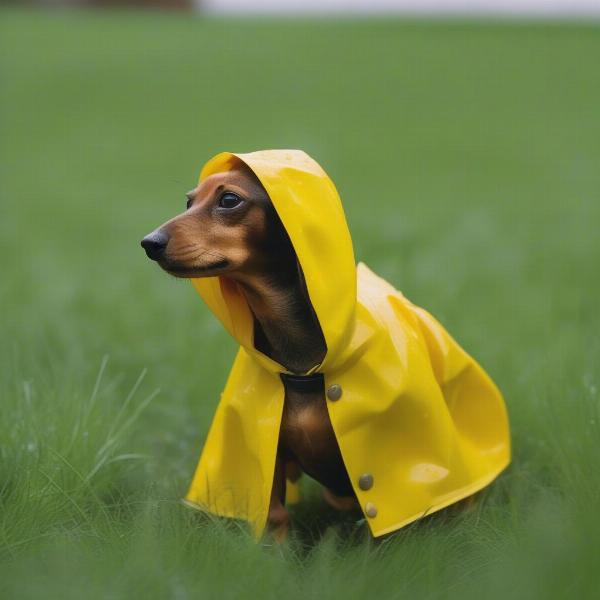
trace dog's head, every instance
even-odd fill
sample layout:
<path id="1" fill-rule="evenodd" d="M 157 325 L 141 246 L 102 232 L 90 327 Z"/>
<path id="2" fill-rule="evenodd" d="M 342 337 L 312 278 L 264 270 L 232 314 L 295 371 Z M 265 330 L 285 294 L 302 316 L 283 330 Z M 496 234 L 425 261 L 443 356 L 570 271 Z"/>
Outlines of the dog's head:
<path id="1" fill-rule="evenodd" d="M 290 259 L 295 256 L 290 240 L 263 186 L 251 170 L 240 161 L 232 169 L 209 176 L 194 189 L 186 194 L 187 202 L 186 210 L 143 238 L 141 244 L 147 255 L 169 273 L 177 277 L 192 278 L 238 273 L 254 274 L 263 271 L 272 260 Z"/>

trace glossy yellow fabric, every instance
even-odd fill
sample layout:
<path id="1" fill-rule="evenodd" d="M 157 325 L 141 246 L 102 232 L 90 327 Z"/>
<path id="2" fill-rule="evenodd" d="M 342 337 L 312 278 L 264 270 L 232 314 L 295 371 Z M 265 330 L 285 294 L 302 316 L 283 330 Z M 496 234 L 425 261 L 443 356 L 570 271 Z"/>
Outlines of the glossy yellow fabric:
<path id="1" fill-rule="evenodd" d="M 361 262 L 356 268 L 351 241 L 341 203 L 333 183 L 317 163 L 300 150 L 273 150 L 244 154 L 220 153 L 206 164 L 199 179 L 231 168 L 234 155 L 250 167 L 262 182 L 288 232 L 304 273 L 310 298 L 321 325 L 328 349 L 324 362 L 310 370 L 324 373 L 325 387 L 339 383 L 344 391 L 339 401 L 327 401 L 329 414 L 348 473 L 363 511 L 368 502 L 378 508 L 376 517 L 365 516 L 374 536 L 383 535 L 468 496 L 490 483 L 510 462 L 510 445 L 508 421 L 502 396 L 490 378 L 431 315 L 415 305 Z M 210 308 L 241 345 L 227 381 L 186 499 L 188 503 L 218 515 L 247 520 L 258 537 L 266 525 L 285 390 L 278 375 L 286 369 L 254 349 L 251 313 L 235 283 L 223 276 L 192 280 L 195 287 Z M 358 488 L 358 481 L 363 472 L 373 474 L 374 484 L 368 492 Z"/>

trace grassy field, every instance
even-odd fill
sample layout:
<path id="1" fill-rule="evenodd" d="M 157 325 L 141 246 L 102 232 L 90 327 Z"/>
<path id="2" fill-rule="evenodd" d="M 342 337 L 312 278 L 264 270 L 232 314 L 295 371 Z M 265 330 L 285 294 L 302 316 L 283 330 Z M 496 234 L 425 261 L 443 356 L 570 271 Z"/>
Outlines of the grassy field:
<path id="1" fill-rule="evenodd" d="M 396 21 L 240 22 L 155 14 L 52 14 L 0 11 L 0 248 L 3 259 L 0 280 L 0 598 L 336 598 L 591 598 L 600 586 L 600 417 L 598 392 L 600 353 L 600 27 L 552 24 L 425 23 Z M 303 147 L 331 173 L 343 197 L 357 256 L 438 317 L 495 378 L 506 396 L 513 431 L 514 463 L 470 508 L 445 510 L 377 543 L 369 539 L 364 524 L 342 521 L 323 508 L 313 487 L 306 506 L 297 510 L 297 528 L 286 546 L 255 545 L 241 526 L 212 521 L 181 505 L 236 347 L 187 283 L 172 280 L 146 259 L 138 243 L 143 235 L 184 207 L 184 192 L 193 186 L 202 162 L 221 149 L 246 151 L 270 147 Z"/>

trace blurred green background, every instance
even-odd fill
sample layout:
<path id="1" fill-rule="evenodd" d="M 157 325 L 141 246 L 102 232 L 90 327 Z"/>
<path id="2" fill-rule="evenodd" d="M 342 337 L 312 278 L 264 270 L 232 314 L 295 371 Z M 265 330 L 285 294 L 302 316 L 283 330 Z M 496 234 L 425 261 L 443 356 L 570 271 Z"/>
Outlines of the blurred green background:
<path id="1" fill-rule="evenodd" d="M 593 597 L 599 588 L 600 413 L 598 395 L 600 268 L 600 25 L 379 20 L 223 20 L 162 13 L 60 12 L 0 11 L 0 248 L 3 259 L 0 280 L 0 593 L 5 598 L 306 598 Z M 179 211 L 205 160 L 221 150 L 247 151 L 273 147 L 303 148 L 330 173 L 342 196 L 358 257 L 435 315 L 496 380 L 506 396 L 513 431 L 514 463 L 472 506 L 448 509 L 376 543 L 369 539 L 364 524 L 344 521 L 322 508 L 317 491 L 309 486 L 307 503 L 296 511 L 297 530 L 285 546 L 255 545 L 241 527 L 204 518 L 181 505 L 236 347 L 187 282 L 172 280 L 147 259 L 138 244 L 142 236 Z"/>

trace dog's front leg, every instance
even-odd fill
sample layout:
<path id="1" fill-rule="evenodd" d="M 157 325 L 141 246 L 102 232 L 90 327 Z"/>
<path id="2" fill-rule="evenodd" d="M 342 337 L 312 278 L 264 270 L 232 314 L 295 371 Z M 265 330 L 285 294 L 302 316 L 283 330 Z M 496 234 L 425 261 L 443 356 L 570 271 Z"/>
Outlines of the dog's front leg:
<path id="1" fill-rule="evenodd" d="M 286 477 L 285 468 L 285 462 L 278 452 L 276 459 L 275 471 L 268 516 L 268 527 L 270 532 L 278 543 L 282 543 L 287 537 L 290 524 L 290 517 L 289 513 L 285 507 Z"/>

